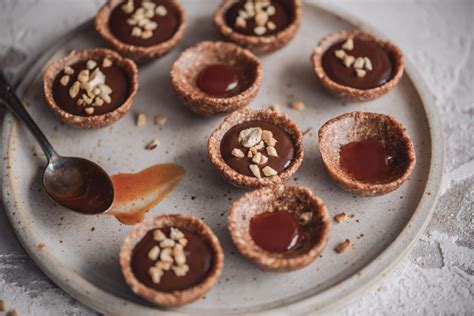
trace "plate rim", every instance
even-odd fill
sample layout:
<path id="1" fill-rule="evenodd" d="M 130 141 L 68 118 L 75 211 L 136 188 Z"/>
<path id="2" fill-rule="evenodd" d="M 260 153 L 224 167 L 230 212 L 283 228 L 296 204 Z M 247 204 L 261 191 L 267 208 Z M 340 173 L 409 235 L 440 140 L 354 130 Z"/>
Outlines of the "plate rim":
<path id="1" fill-rule="evenodd" d="M 445 149 L 444 138 L 440 114 L 434 98 L 422 76 L 412 61 L 405 57 L 405 71 L 419 94 L 429 125 L 431 141 L 431 156 L 430 169 L 423 194 L 413 215 L 390 245 L 378 256 L 356 273 L 322 292 L 287 305 L 272 308 L 252 314 L 260 315 L 277 314 L 283 315 L 319 312 L 329 312 L 355 296 L 359 295 L 380 281 L 395 268 L 399 261 L 407 255 L 428 225 L 440 193 L 444 167 Z M 17 126 L 13 116 L 7 112 L 3 120 L 2 143 L 2 154 L 6 159 L 1 162 L 0 174 L 2 181 L 2 200 L 10 223 L 23 248 L 39 267 L 54 283 L 76 299 L 98 311 L 115 315 L 134 313 L 145 314 L 156 313 L 157 309 L 127 301 L 103 290 L 79 276 L 75 271 L 63 264 L 45 247 L 39 250 L 38 245 L 42 241 L 30 233 L 35 231 L 28 228 L 29 222 L 25 220 L 18 221 L 18 217 L 23 216 L 18 201 L 22 201 L 12 185 L 13 178 L 10 174 L 10 162 L 9 149 L 12 145 Z M 44 51 L 21 79 L 17 91 L 20 95 L 27 91 L 32 80 L 44 66 L 42 66 L 59 48 L 64 46 L 72 35 L 90 26 L 93 17 L 68 33 L 55 45 Z M 342 19 L 356 27 L 365 29 L 380 38 L 388 38 L 375 27 L 360 19 L 339 6 L 323 1 L 304 2 Z M 185 315 L 187 314 L 173 310 L 160 310 L 166 315 Z"/>

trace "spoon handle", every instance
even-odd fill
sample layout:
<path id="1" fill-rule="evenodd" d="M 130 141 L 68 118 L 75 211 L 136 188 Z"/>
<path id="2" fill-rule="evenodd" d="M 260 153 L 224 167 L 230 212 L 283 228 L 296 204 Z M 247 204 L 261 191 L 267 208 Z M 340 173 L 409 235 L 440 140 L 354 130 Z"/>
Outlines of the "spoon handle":
<path id="1" fill-rule="evenodd" d="M 0 101 L 3 101 L 7 109 L 19 119 L 25 123 L 40 145 L 46 156 L 48 160 L 57 155 L 57 154 L 50 143 L 28 113 L 20 100 L 13 90 L 11 86 L 7 80 L 2 70 L 0 68 Z"/>

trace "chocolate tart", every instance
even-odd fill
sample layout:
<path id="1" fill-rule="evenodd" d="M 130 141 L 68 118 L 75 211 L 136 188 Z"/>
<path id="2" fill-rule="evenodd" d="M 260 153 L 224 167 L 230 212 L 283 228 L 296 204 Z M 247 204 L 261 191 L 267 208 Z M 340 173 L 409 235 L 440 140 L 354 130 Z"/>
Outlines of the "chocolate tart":
<path id="1" fill-rule="evenodd" d="M 187 106 L 192 112 L 205 116 L 211 116 L 220 113 L 230 112 L 245 107 L 254 99 L 258 92 L 263 75 L 263 67 L 258 58 L 248 50 L 231 43 L 205 41 L 187 49 L 181 53 L 173 64 L 171 70 L 171 83 L 176 92 L 180 95 Z M 236 70 L 239 78 L 239 83 L 236 90 L 232 95 L 226 96 L 217 96 L 211 95 L 199 89 L 196 82 L 200 72 L 208 66 L 216 64 L 223 64 L 231 66 Z"/>
<path id="2" fill-rule="evenodd" d="M 79 128 L 98 128 L 110 125 L 114 123 L 118 120 L 131 108 L 133 101 L 138 89 L 138 70 L 136 65 L 131 59 L 125 58 L 112 50 L 101 48 L 90 50 L 72 51 L 69 55 L 62 59 L 54 62 L 48 65 L 44 73 L 44 93 L 48 105 L 57 115 L 61 120 L 70 125 Z M 113 64 L 109 68 L 115 71 L 109 72 L 112 82 L 117 82 L 120 77 L 121 81 L 115 84 L 111 84 L 107 81 L 112 87 L 117 86 L 116 90 L 112 91 L 112 103 L 90 115 L 81 114 L 73 107 L 68 103 L 75 102 L 78 97 L 70 100 L 64 100 L 65 97 L 69 97 L 66 92 L 77 78 L 78 71 L 71 75 L 71 79 L 66 86 L 62 86 L 59 82 L 64 75 L 66 67 L 75 67 L 79 64 L 83 64 L 84 68 L 89 59 L 97 62 L 97 68 L 107 72 L 100 63 L 107 60 Z M 61 93 L 63 101 L 58 103 L 55 92 L 57 88 L 58 98 Z M 66 106 L 71 108 L 65 109 Z"/>
<path id="3" fill-rule="evenodd" d="M 375 99 L 385 94 L 391 90 L 396 86 L 403 74 L 404 66 L 403 54 L 398 47 L 387 41 L 383 41 L 364 31 L 360 30 L 355 30 L 349 31 L 343 30 L 328 35 L 321 39 L 317 46 L 314 50 L 311 58 L 315 72 L 324 87 L 333 95 L 346 101 L 353 102 L 363 102 Z M 325 52 L 334 50 L 336 45 L 341 44 L 349 39 L 371 42 L 377 50 L 382 49 L 386 54 L 386 58 L 385 63 L 390 63 L 391 65 L 389 77 L 378 85 L 369 85 L 365 88 L 353 87 L 347 84 L 342 84 L 331 78 L 324 66 L 324 62 Z M 353 84 L 360 85 L 356 80 L 360 80 L 355 71 L 350 74 Z M 345 75 L 350 76 L 345 72 L 348 67 L 345 69 L 335 69 L 334 71 L 337 76 Z M 374 63 L 374 72 L 378 65 L 371 61 L 369 70 L 372 69 L 372 63 Z M 365 76 L 366 70 L 363 70 L 363 76 Z M 368 80 L 373 75 L 367 75 Z M 343 63 L 341 56 L 340 64 Z M 365 47 L 366 53 L 369 49 Z M 371 71 L 367 70 L 367 74 Z"/>
<path id="4" fill-rule="evenodd" d="M 224 263 L 224 255 L 218 239 L 209 227 L 201 220 L 191 215 L 175 214 L 167 214 L 149 218 L 135 226 L 133 230 L 128 234 L 120 250 L 119 261 L 126 282 L 131 288 L 134 293 L 153 303 L 164 306 L 177 306 L 189 303 L 199 298 L 209 291 L 217 281 L 221 274 Z M 160 291 L 144 284 L 137 277 L 133 269 L 133 261 L 134 251 L 149 234 L 156 229 L 166 229 L 171 227 L 190 232 L 199 237 L 206 242 L 212 253 L 212 261 L 206 276 L 200 283 L 191 287 L 179 290 L 174 290 Z M 185 244 L 184 251 L 188 251 Z M 165 272 L 172 273 L 171 270 Z"/>
<path id="5" fill-rule="evenodd" d="M 161 36 L 159 34 L 146 39 L 131 35 L 134 25 L 129 25 L 127 20 L 131 18 L 134 11 L 127 13 L 120 9 L 129 1 L 117 0 L 108 0 L 99 10 L 96 15 L 95 22 L 95 27 L 97 31 L 106 41 L 110 45 L 121 54 L 141 63 L 158 58 L 166 54 L 175 48 L 184 35 L 186 24 L 186 19 L 183 7 L 177 0 L 148 0 L 157 6 L 161 5 L 167 7 L 166 14 L 175 14 L 176 25 L 171 25 L 173 21 L 157 14 L 149 19 L 159 26 L 154 26 L 158 31 L 161 25 L 165 25 L 169 28 L 173 28 Z M 133 4 L 132 8 L 136 11 L 143 0 L 133 0 Z M 119 23 L 123 20 L 123 25 Z"/>
<path id="6" fill-rule="evenodd" d="M 286 45 L 295 35 L 300 26 L 302 17 L 301 0 L 271 0 L 272 5 L 276 4 L 283 11 L 286 13 L 286 21 L 284 25 L 273 30 L 267 29 L 266 34 L 258 35 L 257 34 L 237 29 L 233 23 L 235 24 L 237 12 L 241 12 L 244 7 L 246 1 L 224 0 L 214 14 L 214 24 L 218 31 L 223 37 L 251 50 L 256 53 L 268 53 L 279 49 Z M 249 27 L 254 27 L 255 21 L 248 22 Z M 278 13 L 273 16 L 282 17 Z M 270 22 L 272 17 L 270 16 Z"/>
<path id="7" fill-rule="evenodd" d="M 328 240 L 330 228 L 330 218 L 326 207 L 322 200 L 316 196 L 307 188 L 291 185 L 268 186 L 246 193 L 235 201 L 230 208 L 228 214 L 228 229 L 235 245 L 242 254 L 261 268 L 266 270 L 289 271 L 301 268 L 312 262 L 323 250 Z M 250 222 L 254 216 L 268 212 L 275 212 L 278 211 L 291 212 L 294 217 L 301 222 L 302 239 L 298 247 L 283 253 L 269 252 L 258 246 L 253 239 L 250 232 Z"/>
<path id="8" fill-rule="evenodd" d="M 234 112 L 226 117 L 219 127 L 212 133 L 208 141 L 208 153 L 212 164 L 218 173 L 229 183 L 237 187 L 261 187 L 266 185 L 283 183 L 296 172 L 304 158 L 304 150 L 302 140 L 303 136 L 297 125 L 284 114 L 269 110 L 253 110 L 243 109 Z M 286 142 L 281 141 L 282 145 L 291 143 L 293 153 L 285 166 L 274 175 L 258 178 L 251 175 L 246 175 L 244 171 L 239 172 L 228 164 L 224 158 L 221 149 L 222 141 L 231 129 L 241 125 L 247 124 L 254 122 L 262 122 L 268 126 L 272 126 L 288 139 Z M 272 162 L 270 156 L 269 161 Z"/>
<path id="9" fill-rule="evenodd" d="M 401 123 L 391 116 L 382 114 L 366 112 L 351 112 L 332 119 L 325 123 L 319 130 L 319 144 L 323 164 L 332 179 L 342 188 L 347 191 L 364 196 L 376 196 L 388 193 L 396 189 L 409 178 L 414 168 L 416 160 L 414 147 L 409 135 Z M 379 142 L 382 146 L 391 152 L 393 156 L 393 162 L 391 165 L 391 176 L 381 181 L 364 181 L 358 180 L 345 169 L 341 166 L 340 157 L 341 147 L 350 143 L 370 140 Z"/>

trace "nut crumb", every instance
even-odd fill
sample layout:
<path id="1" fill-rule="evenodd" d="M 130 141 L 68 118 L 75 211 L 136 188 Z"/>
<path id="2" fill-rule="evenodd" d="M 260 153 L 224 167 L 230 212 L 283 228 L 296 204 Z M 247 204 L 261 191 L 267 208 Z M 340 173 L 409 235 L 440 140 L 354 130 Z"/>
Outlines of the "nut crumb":
<path id="1" fill-rule="evenodd" d="M 137 117 L 136 124 L 138 127 L 142 127 L 146 125 L 147 119 L 146 115 L 144 115 L 146 114 L 142 112 L 140 113 L 139 113 Z"/>
<path id="2" fill-rule="evenodd" d="M 299 111 L 303 111 L 305 108 L 305 104 L 301 101 L 295 101 L 290 104 L 290 106 L 291 108 Z"/>
<path id="3" fill-rule="evenodd" d="M 145 147 L 145 149 L 150 150 L 152 150 L 156 148 L 160 145 L 160 143 L 158 139 L 154 139 L 148 143 L 147 144 Z"/>
<path id="4" fill-rule="evenodd" d="M 335 248 L 335 250 L 337 253 L 341 253 L 345 252 L 348 248 L 352 246 L 352 244 L 351 240 L 347 239 L 342 243 L 340 244 Z"/>
<path id="5" fill-rule="evenodd" d="M 167 117 L 163 115 L 157 115 L 155 118 L 155 125 L 157 125 L 161 127 L 165 125 L 167 121 Z"/>
<path id="6" fill-rule="evenodd" d="M 275 112 L 280 112 L 280 107 L 278 106 L 280 105 L 274 104 L 270 106 L 269 109 Z"/>
<path id="7" fill-rule="evenodd" d="M 341 213 L 336 215 L 335 218 L 336 222 L 340 223 L 347 220 L 348 218 L 347 214 L 343 212 Z"/>

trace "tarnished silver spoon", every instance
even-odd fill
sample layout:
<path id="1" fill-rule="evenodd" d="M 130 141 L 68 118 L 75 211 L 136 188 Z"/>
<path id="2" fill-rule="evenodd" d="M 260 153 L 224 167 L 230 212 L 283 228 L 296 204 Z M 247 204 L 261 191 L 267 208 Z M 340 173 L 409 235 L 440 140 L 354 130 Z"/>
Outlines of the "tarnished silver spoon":
<path id="1" fill-rule="evenodd" d="M 102 213 L 110 209 L 113 203 L 114 197 L 114 189 L 112 181 L 106 172 L 98 165 L 86 159 L 73 157 L 63 157 L 57 154 L 50 143 L 33 120 L 15 93 L 1 70 L 0 71 L 0 100 L 12 114 L 25 123 L 40 145 L 48 161 L 42 177 L 42 186 L 49 196 L 58 203 L 71 210 L 85 214 L 95 214 Z"/>

